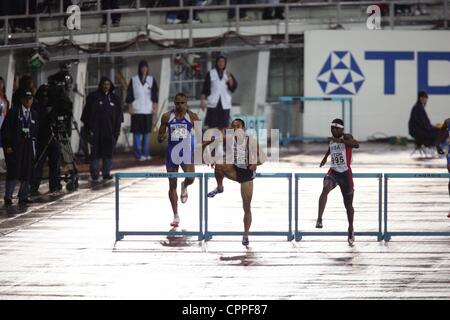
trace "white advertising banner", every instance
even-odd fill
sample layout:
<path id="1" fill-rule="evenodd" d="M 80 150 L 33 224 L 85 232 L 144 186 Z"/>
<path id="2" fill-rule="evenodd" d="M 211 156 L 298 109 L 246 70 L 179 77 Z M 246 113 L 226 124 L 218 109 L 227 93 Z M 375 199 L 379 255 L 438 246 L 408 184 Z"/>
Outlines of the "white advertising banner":
<path id="1" fill-rule="evenodd" d="M 450 31 L 334 31 L 329 31 L 309 31 L 305 33 L 304 95 L 308 97 L 351 97 L 353 101 L 353 134 L 357 139 L 366 140 L 375 135 L 376 137 L 397 135 L 409 137 L 408 130 L 408 121 L 411 109 L 417 100 L 417 93 L 421 90 L 426 91 L 429 97 L 426 110 L 432 123 L 437 124 L 450 116 Z M 308 136 L 330 136 L 329 124 L 336 117 L 340 116 L 340 103 L 327 101 L 325 102 L 306 102 L 305 106 L 303 135 Z M 346 118 L 346 130 L 350 120 Z"/>

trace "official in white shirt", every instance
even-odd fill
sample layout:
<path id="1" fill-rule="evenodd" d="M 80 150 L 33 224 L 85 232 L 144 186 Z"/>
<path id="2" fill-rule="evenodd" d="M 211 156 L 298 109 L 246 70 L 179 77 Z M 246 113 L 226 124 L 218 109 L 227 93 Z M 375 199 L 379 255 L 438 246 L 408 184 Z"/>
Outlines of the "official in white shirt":
<path id="1" fill-rule="evenodd" d="M 128 85 L 126 101 L 131 118 L 131 131 L 133 134 L 133 150 L 135 158 L 141 161 L 150 160 L 150 146 L 149 135 L 152 130 L 153 119 L 152 115 L 157 112 L 158 104 L 158 86 L 155 78 L 149 74 L 149 70 L 148 63 L 144 60 L 139 63 L 138 74 L 132 77 Z"/>
<path id="2" fill-rule="evenodd" d="M 208 128 L 217 128 L 223 131 L 229 127 L 230 119 L 230 112 L 232 104 L 232 99 L 231 95 L 237 88 L 238 84 L 234 76 L 226 69 L 227 59 L 221 55 L 216 60 L 215 68 L 211 70 L 207 73 L 203 87 L 201 98 L 201 109 L 203 110 L 207 109 L 204 125 Z"/>

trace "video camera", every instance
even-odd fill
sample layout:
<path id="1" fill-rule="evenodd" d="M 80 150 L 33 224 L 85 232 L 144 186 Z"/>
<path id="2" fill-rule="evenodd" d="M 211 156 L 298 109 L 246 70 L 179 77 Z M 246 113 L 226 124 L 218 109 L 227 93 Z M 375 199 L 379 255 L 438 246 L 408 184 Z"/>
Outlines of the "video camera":
<path id="1" fill-rule="evenodd" d="M 60 64 L 60 71 L 48 77 L 48 84 L 45 89 L 46 90 L 44 99 L 40 100 L 47 108 L 49 122 L 52 129 L 55 133 L 66 133 L 67 137 L 71 135 L 71 125 L 73 106 L 69 96 L 73 85 L 73 78 L 69 73 L 71 62 L 65 62 Z"/>

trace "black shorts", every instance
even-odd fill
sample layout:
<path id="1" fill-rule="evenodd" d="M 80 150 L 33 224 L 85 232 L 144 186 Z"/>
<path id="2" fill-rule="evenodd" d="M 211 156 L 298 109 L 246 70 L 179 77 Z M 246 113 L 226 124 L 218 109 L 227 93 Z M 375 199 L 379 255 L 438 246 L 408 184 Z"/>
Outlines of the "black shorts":
<path id="1" fill-rule="evenodd" d="M 246 182 L 251 181 L 255 178 L 256 174 L 256 171 L 253 171 L 249 169 L 245 169 L 238 167 L 235 164 L 234 167 L 236 171 L 236 176 L 237 182 L 242 183 Z"/>
<path id="2" fill-rule="evenodd" d="M 334 189 L 338 184 L 340 188 L 342 195 L 345 197 L 354 193 L 353 185 L 354 187 L 353 182 L 352 173 L 350 169 L 346 171 L 341 173 L 330 169 L 327 174 L 324 178 L 324 180 L 326 179 L 332 181 Z"/>
<path id="3" fill-rule="evenodd" d="M 131 115 L 131 130 L 129 130 L 133 133 L 141 133 L 139 134 L 150 133 L 152 130 L 152 114 L 135 114 Z"/>
<path id="4" fill-rule="evenodd" d="M 219 99 L 218 105 L 214 108 L 207 108 L 207 111 L 204 123 L 205 127 L 210 128 L 220 128 L 218 129 L 230 127 L 229 126 L 230 116 L 230 109 L 226 110 L 223 109 L 221 101 Z"/>

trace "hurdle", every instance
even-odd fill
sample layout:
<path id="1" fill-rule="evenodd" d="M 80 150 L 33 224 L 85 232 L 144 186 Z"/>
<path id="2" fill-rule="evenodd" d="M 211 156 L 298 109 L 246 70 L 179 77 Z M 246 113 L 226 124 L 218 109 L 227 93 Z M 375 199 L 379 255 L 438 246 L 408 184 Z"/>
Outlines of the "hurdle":
<path id="1" fill-rule="evenodd" d="M 399 231 L 389 232 L 388 229 L 388 182 L 390 178 L 408 179 L 409 178 L 445 178 L 450 179 L 450 173 L 403 173 L 385 173 L 384 176 L 384 240 L 389 242 L 392 236 L 450 236 L 450 232 L 426 231 Z M 445 190 L 448 186 L 444 186 Z"/>
<path id="2" fill-rule="evenodd" d="M 286 145 L 293 141 L 322 140 L 322 141 L 326 140 L 326 137 L 313 136 L 295 135 L 291 135 L 292 119 L 292 102 L 298 101 L 302 103 L 308 101 L 329 101 L 341 103 L 341 116 L 343 121 L 346 122 L 346 103 L 348 103 L 349 113 L 349 133 L 353 134 L 353 99 L 350 97 L 317 97 L 295 96 L 279 96 L 278 100 L 281 104 L 275 107 L 277 109 L 278 125 L 280 132 L 280 142 L 282 145 Z M 286 130 L 284 130 L 283 119 L 286 119 Z"/>
<path id="3" fill-rule="evenodd" d="M 257 236 L 286 236 L 288 241 L 291 241 L 294 237 L 292 230 L 292 173 L 257 173 L 255 178 L 288 178 L 288 231 L 250 231 L 248 235 Z M 244 232 L 230 231 L 212 231 L 208 229 L 208 185 L 208 179 L 214 177 L 214 173 L 204 173 L 204 194 L 205 216 L 205 233 L 204 237 L 205 241 L 211 240 L 214 235 L 227 236 L 242 236 Z"/>
<path id="4" fill-rule="evenodd" d="M 294 188 L 295 196 L 294 210 L 295 212 L 294 216 L 295 226 L 295 241 L 300 241 L 303 236 L 336 236 L 347 235 L 347 232 L 333 232 L 335 231 L 327 232 L 323 231 L 311 232 L 306 232 L 300 231 L 299 226 L 299 183 L 300 179 L 309 178 L 322 178 L 326 175 L 323 173 L 294 173 L 295 186 L 295 190 Z M 378 178 L 378 231 L 356 232 L 355 231 L 355 235 L 362 236 L 376 236 L 378 241 L 383 240 L 382 223 L 382 173 L 352 173 L 353 178 Z"/>
<path id="5" fill-rule="evenodd" d="M 202 193 L 203 189 L 203 173 L 187 172 L 189 173 L 177 173 L 173 172 L 167 173 L 129 173 L 120 172 L 115 174 L 115 221 L 116 225 L 115 229 L 116 237 L 116 241 L 121 241 L 125 236 L 132 235 L 130 236 L 151 235 L 175 235 L 173 234 L 184 236 L 198 236 L 199 241 L 203 239 L 203 224 L 202 226 L 203 218 Z M 119 209 L 120 199 L 119 195 L 120 189 L 120 180 L 124 178 L 198 178 L 199 182 L 199 231 L 179 231 L 175 232 L 165 231 L 138 231 L 120 230 L 120 214 Z"/>

